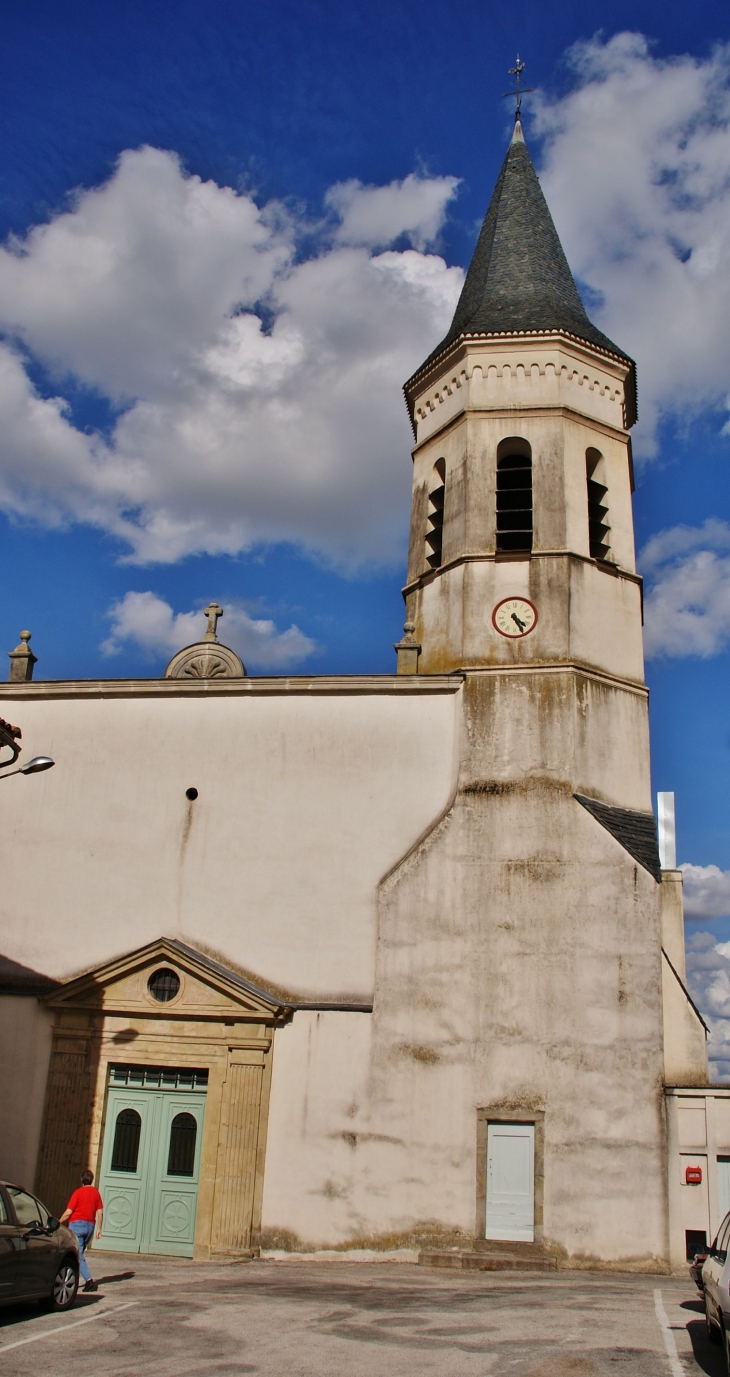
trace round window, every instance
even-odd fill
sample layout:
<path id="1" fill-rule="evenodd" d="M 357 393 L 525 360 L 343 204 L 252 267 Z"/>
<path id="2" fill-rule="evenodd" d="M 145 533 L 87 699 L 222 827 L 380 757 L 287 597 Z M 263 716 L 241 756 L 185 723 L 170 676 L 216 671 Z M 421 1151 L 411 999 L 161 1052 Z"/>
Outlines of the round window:
<path id="1" fill-rule="evenodd" d="M 161 968 L 154 972 L 148 982 L 148 990 L 153 997 L 160 1002 L 168 1002 L 176 997 L 180 989 L 180 979 L 174 970 L 167 968 Z"/>

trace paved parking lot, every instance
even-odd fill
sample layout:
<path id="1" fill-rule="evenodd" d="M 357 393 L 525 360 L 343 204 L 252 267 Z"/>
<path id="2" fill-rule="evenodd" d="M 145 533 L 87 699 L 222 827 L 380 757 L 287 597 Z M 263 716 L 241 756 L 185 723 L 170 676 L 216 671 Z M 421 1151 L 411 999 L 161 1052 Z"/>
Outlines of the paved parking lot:
<path id="1" fill-rule="evenodd" d="M 493 1275 L 426 1271 L 410 1264 L 297 1261 L 262 1261 L 224 1266 L 96 1253 L 93 1269 L 101 1284 L 97 1295 L 81 1296 L 74 1311 L 61 1317 L 32 1308 L 0 1310 L 0 1374 L 54 1373 L 54 1377 L 147 1377 L 197 1377 L 257 1374 L 266 1377 L 403 1377 L 436 1374 L 440 1377 L 590 1377 L 678 1377 L 698 1373 L 724 1377 L 723 1357 L 705 1339 L 702 1307 L 689 1280 L 576 1273 Z"/>

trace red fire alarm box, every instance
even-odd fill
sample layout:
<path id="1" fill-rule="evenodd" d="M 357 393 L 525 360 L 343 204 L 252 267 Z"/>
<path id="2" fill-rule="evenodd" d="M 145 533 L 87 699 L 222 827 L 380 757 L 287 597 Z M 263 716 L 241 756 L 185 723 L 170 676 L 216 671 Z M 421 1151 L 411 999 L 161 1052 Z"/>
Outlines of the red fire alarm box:
<path id="1" fill-rule="evenodd" d="M 686 1166 L 685 1177 L 686 1184 L 702 1184 L 702 1168 L 699 1166 Z"/>

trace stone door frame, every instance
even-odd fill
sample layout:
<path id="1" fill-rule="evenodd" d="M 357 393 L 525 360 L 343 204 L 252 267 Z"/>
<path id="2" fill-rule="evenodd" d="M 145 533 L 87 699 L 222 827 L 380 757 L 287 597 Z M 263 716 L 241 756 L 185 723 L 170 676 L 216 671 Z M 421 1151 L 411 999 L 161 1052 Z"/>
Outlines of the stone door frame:
<path id="1" fill-rule="evenodd" d="M 36 1189 L 53 1211 L 61 1211 L 85 1167 L 100 1173 L 111 1065 L 116 1064 L 208 1069 L 208 1084 L 193 1258 L 251 1256 L 260 1246 L 261 1212 L 274 1035 L 276 1027 L 289 1020 L 292 1010 L 281 999 L 172 938 L 159 941 L 73 980 L 46 997 L 56 1013 Z M 149 975 L 162 965 L 174 969 L 182 984 L 176 999 L 155 1007 L 146 992 Z"/>

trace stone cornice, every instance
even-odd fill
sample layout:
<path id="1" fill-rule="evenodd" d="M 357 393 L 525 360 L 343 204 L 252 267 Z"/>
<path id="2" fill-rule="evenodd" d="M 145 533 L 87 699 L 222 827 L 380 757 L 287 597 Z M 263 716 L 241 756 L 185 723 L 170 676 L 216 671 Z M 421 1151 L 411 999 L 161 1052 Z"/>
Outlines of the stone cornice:
<path id="1" fill-rule="evenodd" d="M 445 573 L 464 564 L 482 562 L 501 563 L 522 561 L 527 562 L 543 559 L 567 559 L 594 566 L 601 572 L 610 577 L 623 579 L 634 583 L 642 590 L 643 580 L 641 575 L 612 564 L 602 562 L 570 550 L 546 550 L 544 551 L 532 551 L 529 556 L 523 554 L 507 555 L 494 552 L 472 553 L 463 554 L 433 570 L 425 571 L 416 579 L 401 590 L 404 598 L 424 586 L 433 582 Z"/>
<path id="2" fill-rule="evenodd" d="M 541 675 L 550 674 L 558 675 L 568 673 L 632 693 L 645 698 L 649 696 L 649 689 L 643 682 L 611 674 L 588 663 L 572 659 L 561 661 L 543 661 L 537 660 L 527 663 L 507 665 L 463 666 L 457 671 L 467 679 L 482 676 L 527 676 L 537 673 Z"/>
<path id="3" fill-rule="evenodd" d="M 630 437 L 625 429 L 612 426 L 604 420 L 587 416 L 584 412 L 565 404 L 557 406 L 521 406 L 519 410 L 520 416 L 554 417 L 573 420 L 590 428 L 592 432 L 598 432 L 610 438 L 618 438 L 625 444 L 630 445 Z M 477 418 L 487 415 L 491 419 L 515 420 L 515 409 L 509 407 L 489 408 L 465 405 L 412 447 L 411 452 L 413 459 L 423 449 L 432 444 L 437 438 L 440 442 L 455 428 L 460 424 L 465 416 Z"/>
<path id="4" fill-rule="evenodd" d="M 457 672 L 443 675 L 409 675 L 290 677 L 203 680 L 171 679 L 106 680 L 7 682 L 0 684 L 0 700 L 29 701 L 38 699 L 97 698 L 183 698 L 282 696 L 388 696 L 448 694 L 457 692 L 463 684 L 463 675 Z"/>
<path id="5" fill-rule="evenodd" d="M 503 332 L 491 334 L 463 334 L 434 359 L 425 364 L 408 380 L 403 389 L 413 429 L 416 435 L 415 408 L 415 396 L 453 370 L 455 365 L 468 357 L 472 345 L 510 345 L 523 348 L 527 345 L 553 345 L 559 347 L 567 347 L 585 361 L 597 361 L 614 372 L 624 391 L 625 429 L 629 430 L 636 420 L 636 390 L 635 365 L 626 356 L 614 354 L 567 331 L 547 331 Z"/>

